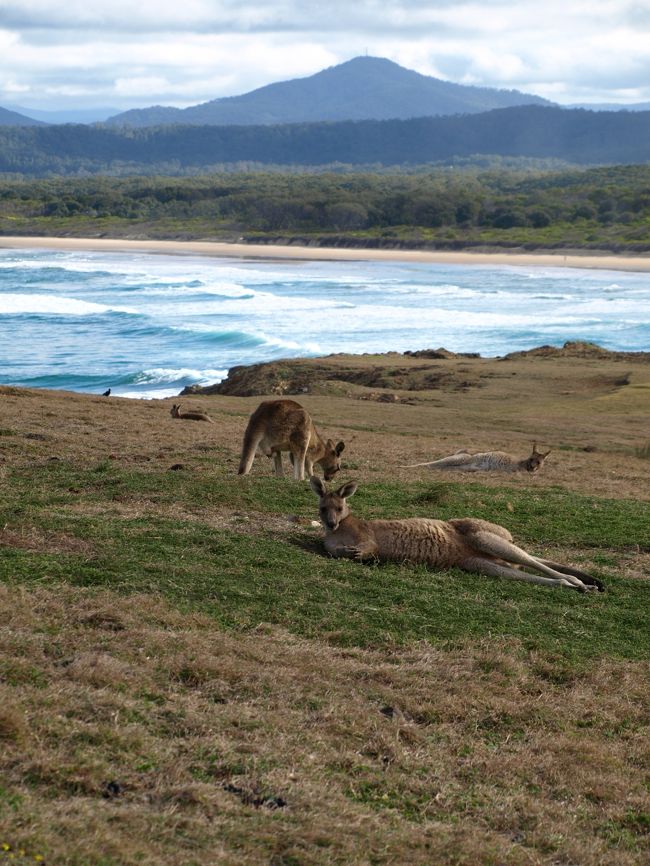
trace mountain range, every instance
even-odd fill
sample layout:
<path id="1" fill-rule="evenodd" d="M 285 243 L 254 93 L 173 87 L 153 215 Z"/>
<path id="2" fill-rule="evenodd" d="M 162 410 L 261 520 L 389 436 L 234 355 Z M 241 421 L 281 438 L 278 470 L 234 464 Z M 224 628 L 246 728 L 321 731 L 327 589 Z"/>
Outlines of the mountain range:
<path id="1" fill-rule="evenodd" d="M 15 105 L 10 108 L 0 108 L 0 126 L 32 126 L 40 124 L 82 123 L 87 124 L 103 122 L 111 126 L 145 127 L 169 125 L 270 125 L 353 120 L 381 120 L 479 113 L 493 109 L 524 105 L 554 105 L 539 96 L 518 91 L 456 84 L 410 70 L 384 58 L 361 56 L 306 77 L 271 84 L 238 96 L 219 98 L 183 109 L 161 105 L 120 112 L 98 106 L 92 109 L 54 110 L 30 109 Z M 630 111 L 649 110 L 650 102 L 628 105 L 602 104 L 563 106 L 567 108 L 582 108 L 598 111 L 626 110 Z"/>

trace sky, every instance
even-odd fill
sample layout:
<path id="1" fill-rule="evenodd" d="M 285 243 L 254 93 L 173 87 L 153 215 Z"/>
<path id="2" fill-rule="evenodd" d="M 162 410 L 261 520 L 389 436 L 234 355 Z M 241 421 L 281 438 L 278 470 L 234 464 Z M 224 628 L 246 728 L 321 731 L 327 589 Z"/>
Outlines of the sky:
<path id="1" fill-rule="evenodd" d="M 650 0 L 365 0 L 126 0 L 0 0 L 0 107 L 16 105 L 50 110 L 110 106 L 120 110 L 159 104 L 183 107 L 223 96 L 237 95 L 270 83 L 309 75 L 362 54 L 385 57 L 417 72 L 460 83 L 523 90 L 562 104 L 650 101 Z"/>

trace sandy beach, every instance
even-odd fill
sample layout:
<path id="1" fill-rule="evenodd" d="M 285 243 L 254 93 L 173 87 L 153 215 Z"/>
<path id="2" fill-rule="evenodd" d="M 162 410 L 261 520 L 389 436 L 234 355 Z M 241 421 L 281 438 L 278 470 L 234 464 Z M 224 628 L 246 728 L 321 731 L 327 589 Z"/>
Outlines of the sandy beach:
<path id="1" fill-rule="evenodd" d="M 499 265 L 603 269 L 608 270 L 650 272 L 650 257 L 582 254 L 544 253 L 413 251 L 390 249 L 381 250 L 229 243 L 206 241 L 138 240 L 99 238 L 76 238 L 0 236 L 0 249 L 47 249 L 76 251 L 129 252 L 174 255 L 197 255 L 220 258 L 227 257 L 273 260 L 387 261 L 428 262 L 452 265 Z"/>

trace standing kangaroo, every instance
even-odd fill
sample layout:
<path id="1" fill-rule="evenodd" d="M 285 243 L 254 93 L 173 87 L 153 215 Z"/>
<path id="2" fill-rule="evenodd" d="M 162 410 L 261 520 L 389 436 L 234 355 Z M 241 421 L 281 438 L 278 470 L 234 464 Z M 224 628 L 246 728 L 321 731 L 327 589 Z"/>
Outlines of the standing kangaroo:
<path id="1" fill-rule="evenodd" d="M 205 413 L 198 411 L 189 411 L 181 412 L 180 404 L 173 404 L 170 413 L 173 419 L 183 419 L 201 421 L 205 421 L 210 423 L 214 423 L 212 419 Z"/>
<path id="2" fill-rule="evenodd" d="M 551 451 L 543 452 L 537 451 L 536 443 L 533 443 L 531 455 L 527 458 L 517 460 L 505 452 L 497 451 L 480 452 L 472 454 L 465 450 L 461 450 L 452 455 L 429 462 L 408 465 L 402 468 L 428 467 L 433 469 L 465 471 L 469 472 L 480 471 L 490 471 L 513 472 L 525 471 L 533 474 L 540 470 Z"/>
<path id="3" fill-rule="evenodd" d="M 469 572 L 552 586 L 565 587 L 584 592 L 604 589 L 603 584 L 591 575 L 552 561 L 533 557 L 512 543 L 512 536 L 506 528 L 483 520 L 471 518 L 452 519 L 447 521 L 419 518 L 368 521 L 352 516 L 346 500 L 357 491 L 357 483 L 351 482 L 330 493 L 320 478 L 312 477 L 309 481 L 319 500 L 320 519 L 325 529 L 325 547 L 330 556 L 385 561 L 422 563 L 441 570 L 457 567 Z M 541 574 L 534 574 L 521 570 L 516 566 L 525 566 Z"/>
<path id="4" fill-rule="evenodd" d="M 317 431 L 308 412 L 297 402 L 287 399 L 262 402 L 250 417 L 244 436 L 241 458 L 238 473 L 244 475 L 250 472 L 257 450 L 269 457 L 273 456 L 276 476 L 283 476 L 281 451 L 289 451 L 295 480 L 304 480 L 306 470 L 308 476 L 312 476 L 314 464 L 322 465 L 325 480 L 330 480 L 340 469 L 340 455 L 345 447 L 343 441 L 336 444 L 329 438 L 326 442 Z"/>

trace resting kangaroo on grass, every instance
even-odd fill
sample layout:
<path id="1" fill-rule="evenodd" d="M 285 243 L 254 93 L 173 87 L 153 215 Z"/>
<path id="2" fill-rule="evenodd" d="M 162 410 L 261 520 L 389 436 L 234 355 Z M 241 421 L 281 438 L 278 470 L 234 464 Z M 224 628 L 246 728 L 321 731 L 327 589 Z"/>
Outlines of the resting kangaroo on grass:
<path id="1" fill-rule="evenodd" d="M 319 498 L 320 519 L 325 529 L 324 547 L 331 556 L 361 560 L 372 559 L 383 561 L 422 563 L 440 571 L 455 567 L 470 572 L 557 587 L 564 587 L 583 592 L 604 589 L 603 584 L 591 575 L 552 561 L 533 557 L 514 544 L 510 532 L 503 527 L 480 519 L 468 518 L 453 519 L 446 521 L 423 518 L 383 520 L 364 520 L 352 516 L 346 500 L 357 491 L 357 483 L 351 482 L 330 493 L 321 479 L 315 476 L 310 479 L 311 487 Z M 539 573 L 535 575 L 516 566 L 524 566 Z"/>
<path id="2" fill-rule="evenodd" d="M 205 421 L 210 423 L 214 423 L 213 421 L 206 413 L 198 411 L 181 411 L 180 404 L 173 404 L 170 413 L 172 418 L 201 421 Z"/>
<path id="3" fill-rule="evenodd" d="M 540 470 L 551 451 L 543 452 L 537 451 L 536 443 L 533 443 L 531 455 L 527 458 L 517 460 L 505 452 L 497 451 L 480 452 L 472 454 L 465 450 L 461 450 L 452 455 L 429 462 L 408 465 L 401 468 L 427 467 L 442 470 L 477 471 L 491 471 L 512 472 L 525 471 L 533 474 Z"/>
<path id="4" fill-rule="evenodd" d="M 340 455 L 345 447 L 342 441 L 335 445 L 332 439 L 325 441 L 317 431 L 308 412 L 298 403 L 288 398 L 262 402 L 250 417 L 244 436 L 242 451 L 238 474 L 249 474 L 257 450 L 269 457 L 273 456 L 276 475 L 283 476 L 281 452 L 289 451 L 295 480 L 303 480 L 306 474 L 312 476 L 314 464 L 318 464 L 322 467 L 325 479 L 330 480 L 340 469 Z"/>

